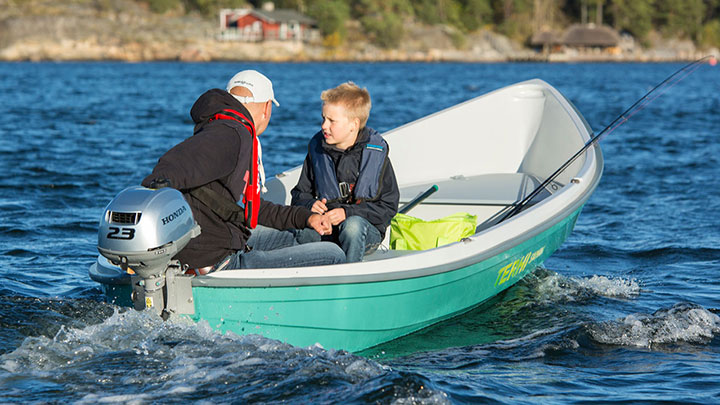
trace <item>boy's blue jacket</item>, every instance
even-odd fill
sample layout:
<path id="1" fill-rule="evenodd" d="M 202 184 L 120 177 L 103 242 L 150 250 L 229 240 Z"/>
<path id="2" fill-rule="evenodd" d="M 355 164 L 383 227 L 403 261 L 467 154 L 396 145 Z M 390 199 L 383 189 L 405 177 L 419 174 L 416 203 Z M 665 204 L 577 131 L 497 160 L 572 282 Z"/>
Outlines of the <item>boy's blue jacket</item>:
<path id="1" fill-rule="evenodd" d="M 309 151 L 304 162 L 299 181 L 291 192 L 292 204 L 311 208 L 315 201 L 324 197 L 328 199 L 328 209 L 343 207 L 347 217 L 355 215 L 365 218 L 377 228 L 382 236 L 397 211 L 399 203 L 399 191 L 395 175 L 387 153 L 387 145 L 372 128 L 365 127 L 360 132 L 355 144 L 344 151 L 326 143 L 321 131 L 315 135 L 308 146 Z M 344 202 L 334 201 L 340 193 L 335 181 L 348 183 L 352 191 L 350 201 Z M 376 165 L 376 167 L 363 169 L 361 178 L 361 163 Z M 316 179 L 316 174 L 321 171 L 324 179 Z M 380 147 L 385 150 L 379 152 Z"/>

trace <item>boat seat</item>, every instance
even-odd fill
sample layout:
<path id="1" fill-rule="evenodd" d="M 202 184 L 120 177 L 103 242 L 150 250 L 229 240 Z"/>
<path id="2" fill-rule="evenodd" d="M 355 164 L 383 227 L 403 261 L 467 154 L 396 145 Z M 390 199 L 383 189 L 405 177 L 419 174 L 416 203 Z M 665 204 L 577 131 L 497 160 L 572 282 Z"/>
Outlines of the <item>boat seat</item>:
<path id="1" fill-rule="evenodd" d="M 410 186 L 400 187 L 400 203 L 401 207 L 434 185 L 438 185 L 438 190 L 423 201 L 423 205 L 446 205 L 479 206 L 498 207 L 515 205 L 535 190 L 542 183 L 537 177 L 523 173 L 493 173 L 466 177 L 461 175 L 438 181 Z M 364 261 L 380 260 L 418 252 L 414 251 L 390 250 L 389 245 L 390 230 L 388 226 L 385 238 L 377 251 L 364 257 Z M 492 216 L 488 218 L 482 216 L 475 232 L 478 232 L 491 226 L 497 222 L 498 217 Z M 527 205 L 532 205 L 550 195 L 547 190 L 543 190 Z M 496 208 L 493 214 L 499 213 Z"/>
<path id="2" fill-rule="evenodd" d="M 400 188 L 400 206 L 408 202 L 426 190 L 434 184 L 438 185 L 438 191 L 433 194 L 423 201 L 423 204 L 464 205 L 485 205 L 502 206 L 512 205 L 522 200 L 542 183 L 537 177 L 523 173 L 493 173 L 466 177 L 461 175 L 430 183 L 409 186 Z M 538 197 L 534 198 L 534 202 L 540 200 L 550 194 L 544 190 Z"/>

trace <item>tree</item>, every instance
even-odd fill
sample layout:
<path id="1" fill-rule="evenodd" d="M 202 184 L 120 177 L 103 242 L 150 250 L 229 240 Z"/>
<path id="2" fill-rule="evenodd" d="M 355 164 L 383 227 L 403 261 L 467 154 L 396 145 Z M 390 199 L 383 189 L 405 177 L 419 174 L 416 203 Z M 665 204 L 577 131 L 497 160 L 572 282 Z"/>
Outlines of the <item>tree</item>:
<path id="1" fill-rule="evenodd" d="M 614 0 L 611 7 L 615 30 L 624 30 L 631 33 L 632 35 L 641 40 L 645 39 L 653 27 L 653 20 L 656 0 Z"/>
<path id="2" fill-rule="evenodd" d="M 677 36 L 690 38 L 695 40 L 699 38 L 702 28 L 703 18 L 706 13 L 706 7 L 703 0 L 664 0 L 659 2 L 658 12 L 665 36 Z"/>
<path id="3" fill-rule="evenodd" d="M 304 0 L 274 0 L 275 7 L 279 9 L 294 9 L 304 13 L 308 12 L 307 8 L 308 2 Z"/>
<path id="4" fill-rule="evenodd" d="M 532 33 L 533 5 L 533 0 L 493 0 L 493 7 L 498 31 L 508 36 L 517 40 L 526 40 Z"/>
<path id="5" fill-rule="evenodd" d="M 404 34 L 403 22 L 397 14 L 386 12 L 380 12 L 379 14 L 369 15 L 360 19 L 363 26 L 373 42 L 382 47 L 387 48 L 392 48 L 398 46 Z"/>
<path id="6" fill-rule="evenodd" d="M 341 43 L 346 34 L 345 24 L 349 17 L 350 13 L 349 5 L 343 0 L 328 0 L 324 1 L 317 1 L 308 8 L 308 15 L 312 17 L 317 21 L 318 27 L 324 37 L 334 35 Z"/>
<path id="7" fill-rule="evenodd" d="M 460 20 L 465 29 L 469 31 L 475 31 L 483 25 L 492 21 L 492 8 L 490 0 L 465 0 L 460 2 L 462 7 Z"/>
<path id="8" fill-rule="evenodd" d="M 351 11 L 353 17 L 360 19 L 365 16 L 373 14 L 382 13 L 394 14 L 400 16 L 413 16 L 414 14 L 413 6 L 410 0 L 350 0 L 352 6 Z"/>
<path id="9" fill-rule="evenodd" d="M 169 10 L 173 9 L 177 7 L 181 4 L 180 0 L 149 0 L 148 2 L 151 12 L 162 14 Z"/>
<path id="10" fill-rule="evenodd" d="M 603 24 L 603 9 L 605 2 L 605 0 L 594 0 L 595 5 L 596 9 L 595 14 L 595 23 L 599 26 Z"/>
<path id="11" fill-rule="evenodd" d="M 412 2 L 413 9 L 416 17 L 423 22 L 430 24 L 448 24 L 457 26 L 461 26 L 460 17 L 461 6 L 456 0 L 417 0 Z"/>
<path id="12" fill-rule="evenodd" d="M 554 27 L 560 23 L 561 17 L 564 14 L 560 3 L 564 3 L 564 0 L 533 0 L 533 32 L 539 32 Z"/>
<path id="13" fill-rule="evenodd" d="M 712 47 L 720 47 L 720 20 L 714 19 L 704 25 L 701 33 L 700 42 L 702 45 Z"/>
<path id="14" fill-rule="evenodd" d="M 355 0 L 351 9 L 352 15 L 359 19 L 365 31 L 373 42 L 382 47 L 389 48 L 396 47 L 400 42 L 404 34 L 403 18 L 413 16 L 413 9 L 409 0 Z"/>
<path id="15" fill-rule="evenodd" d="M 216 16 L 220 9 L 225 8 L 238 8 L 247 5 L 246 0 L 184 0 L 185 3 L 188 10 L 195 10 L 207 16 Z"/>

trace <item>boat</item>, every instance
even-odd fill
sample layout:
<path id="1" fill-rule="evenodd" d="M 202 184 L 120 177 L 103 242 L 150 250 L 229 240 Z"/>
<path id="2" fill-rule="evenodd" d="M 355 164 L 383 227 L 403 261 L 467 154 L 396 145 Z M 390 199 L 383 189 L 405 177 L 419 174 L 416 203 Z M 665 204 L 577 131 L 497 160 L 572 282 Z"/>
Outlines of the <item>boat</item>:
<path id="1" fill-rule="evenodd" d="M 180 271 L 157 276 L 168 288 L 154 299 L 165 299 L 163 316 L 187 317 L 195 321 L 206 321 L 212 328 L 242 335 L 255 334 L 303 347 L 318 344 L 325 348 L 358 352 L 412 333 L 475 308 L 514 285 L 556 251 L 571 233 L 582 209 L 598 185 L 604 167 L 600 146 L 594 143 L 560 173 L 554 172 L 592 139 L 592 129 L 571 102 L 547 82 L 533 79 L 504 87 L 398 127 L 384 134 L 401 192 L 401 206 L 435 184 L 438 190 L 415 206 L 409 214 L 428 221 L 462 211 L 478 217 L 475 233 L 458 241 L 427 250 L 407 251 L 388 249 L 387 237 L 382 246 L 359 263 L 284 269 L 223 270 L 205 275 L 187 275 Z M 100 283 L 108 302 L 142 309 L 155 294 L 134 277 L 121 253 L 112 260 L 101 254 L 89 270 L 90 278 Z M 264 199 L 287 204 L 300 173 L 300 166 L 269 179 Z M 519 207 L 511 216 L 502 214 Z"/>

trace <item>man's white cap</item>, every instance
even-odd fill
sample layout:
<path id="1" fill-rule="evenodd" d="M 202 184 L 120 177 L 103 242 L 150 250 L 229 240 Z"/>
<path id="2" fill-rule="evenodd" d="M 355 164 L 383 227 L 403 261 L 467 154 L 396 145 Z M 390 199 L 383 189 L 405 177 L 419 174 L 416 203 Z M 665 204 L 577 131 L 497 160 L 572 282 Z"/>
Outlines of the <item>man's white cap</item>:
<path id="1" fill-rule="evenodd" d="M 255 70 L 245 70 L 237 73 L 228 82 L 226 89 L 229 93 L 233 87 L 245 87 L 252 93 L 252 97 L 243 97 L 232 95 L 242 103 L 255 102 L 265 102 L 271 99 L 275 105 L 279 107 L 278 101 L 274 98 L 274 94 L 271 81 L 267 77 Z"/>

